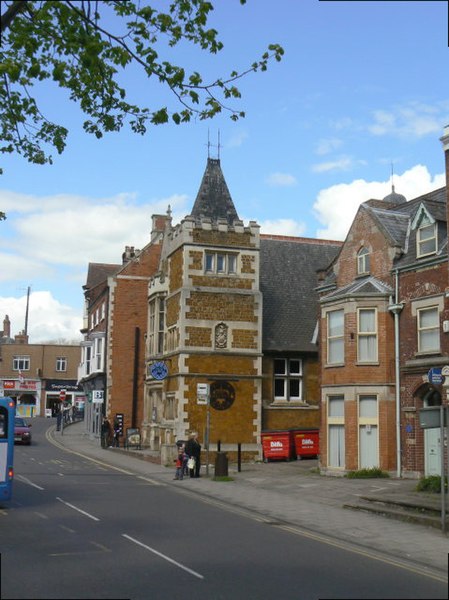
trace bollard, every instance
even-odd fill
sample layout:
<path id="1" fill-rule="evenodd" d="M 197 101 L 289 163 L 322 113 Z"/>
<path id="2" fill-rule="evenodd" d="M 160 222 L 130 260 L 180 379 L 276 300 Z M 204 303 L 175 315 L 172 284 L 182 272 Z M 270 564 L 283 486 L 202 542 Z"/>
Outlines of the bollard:
<path id="1" fill-rule="evenodd" d="M 215 465 L 215 477 L 219 477 L 228 476 L 228 458 L 226 452 L 217 452 L 216 456 Z"/>

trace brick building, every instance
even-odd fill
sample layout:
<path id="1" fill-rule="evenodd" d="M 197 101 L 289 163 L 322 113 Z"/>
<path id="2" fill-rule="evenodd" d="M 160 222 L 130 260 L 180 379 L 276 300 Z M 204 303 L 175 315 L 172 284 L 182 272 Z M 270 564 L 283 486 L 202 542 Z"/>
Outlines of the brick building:
<path id="1" fill-rule="evenodd" d="M 95 434 L 99 433 L 102 415 L 106 415 L 112 420 L 118 414 L 123 422 L 123 428 L 140 426 L 143 418 L 143 405 L 144 355 L 147 318 L 147 302 L 148 282 L 158 268 L 162 237 L 169 216 L 153 215 L 150 242 L 141 250 L 128 245 L 122 255 L 122 264 L 90 263 L 86 283 L 83 287 L 85 297 L 84 340 L 81 344 L 82 354 L 78 377 L 88 399 L 86 414 L 86 424 L 88 431 Z"/>
<path id="2" fill-rule="evenodd" d="M 77 383 L 77 372 L 81 353 L 79 345 L 40 344 L 30 344 L 27 336 L 23 331 L 11 338 L 11 322 L 6 314 L 3 324 L 3 329 L 0 333 L 0 395 L 14 398 L 17 406 L 17 413 L 26 416 L 53 416 L 60 406 L 60 390 L 66 390 L 65 400 L 68 405 L 82 407 L 84 403 L 84 393 Z"/>
<path id="3" fill-rule="evenodd" d="M 419 412 L 421 408 L 447 402 L 443 388 L 428 381 L 428 373 L 431 368 L 439 368 L 449 363 L 449 332 L 447 222 L 447 186 L 409 201 L 394 191 L 382 200 L 370 200 L 361 204 L 341 250 L 320 286 L 321 324 L 320 330 L 321 392 L 321 464 L 324 471 L 335 472 L 374 467 L 411 477 L 440 473 L 442 446 L 437 429 L 422 430 L 419 424 Z M 443 140 L 446 156 L 446 178 L 449 183 L 449 138 L 447 129 Z"/>

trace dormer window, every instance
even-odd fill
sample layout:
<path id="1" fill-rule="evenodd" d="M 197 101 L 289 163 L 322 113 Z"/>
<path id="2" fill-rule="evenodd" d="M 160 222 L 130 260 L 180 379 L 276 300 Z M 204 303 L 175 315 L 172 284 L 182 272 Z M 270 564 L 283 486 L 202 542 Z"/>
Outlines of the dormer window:
<path id="1" fill-rule="evenodd" d="M 417 230 L 417 257 L 427 256 L 436 252 L 437 248 L 437 236 L 436 223 L 424 225 Z"/>
<path id="2" fill-rule="evenodd" d="M 357 255 L 357 272 L 359 275 L 368 274 L 370 271 L 370 255 L 369 251 L 366 247 L 362 247 L 359 251 Z"/>
<path id="3" fill-rule="evenodd" d="M 411 229 L 416 231 L 416 254 L 418 259 L 436 253 L 438 245 L 437 234 L 437 224 L 435 219 L 423 203 L 421 204 L 416 213 L 411 225 Z"/>

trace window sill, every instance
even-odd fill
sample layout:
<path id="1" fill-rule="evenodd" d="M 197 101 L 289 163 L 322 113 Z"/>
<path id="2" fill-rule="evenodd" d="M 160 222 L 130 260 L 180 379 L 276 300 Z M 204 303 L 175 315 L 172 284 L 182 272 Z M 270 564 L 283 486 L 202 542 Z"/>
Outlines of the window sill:
<path id="1" fill-rule="evenodd" d="M 267 407 L 273 409 L 279 408 L 283 409 L 294 408 L 310 408 L 310 406 L 307 402 L 299 401 L 274 401 Z"/>

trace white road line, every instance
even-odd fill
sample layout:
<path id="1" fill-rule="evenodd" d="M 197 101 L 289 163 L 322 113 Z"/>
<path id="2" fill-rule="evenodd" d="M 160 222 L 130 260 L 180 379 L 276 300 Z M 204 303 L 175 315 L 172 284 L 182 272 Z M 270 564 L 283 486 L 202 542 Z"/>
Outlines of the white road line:
<path id="1" fill-rule="evenodd" d="M 204 579 L 204 576 L 191 569 L 169 557 L 148 546 L 126 534 L 122 534 L 123 537 L 144 548 L 183 570 L 196 577 L 200 579 Z"/>
<path id="2" fill-rule="evenodd" d="M 137 476 L 137 478 L 145 481 L 150 483 L 155 486 L 160 486 L 165 485 L 153 479 L 147 477 L 141 476 Z"/>
<path id="3" fill-rule="evenodd" d="M 46 488 L 44 488 L 32 482 L 27 478 L 21 475 L 17 475 L 16 478 L 17 479 L 33 487 L 42 491 Z"/>
<path id="4" fill-rule="evenodd" d="M 95 521 L 99 521 L 100 519 L 73 505 L 65 501 L 58 497 L 56 497 L 56 499 L 65 505 L 77 511 L 91 519 Z"/>

